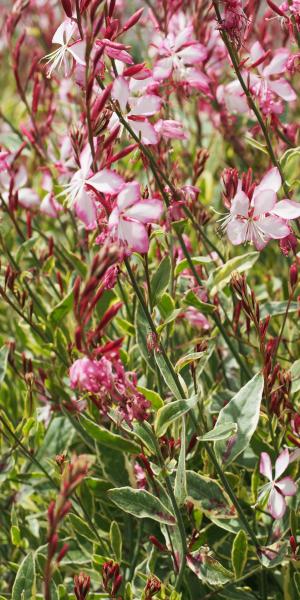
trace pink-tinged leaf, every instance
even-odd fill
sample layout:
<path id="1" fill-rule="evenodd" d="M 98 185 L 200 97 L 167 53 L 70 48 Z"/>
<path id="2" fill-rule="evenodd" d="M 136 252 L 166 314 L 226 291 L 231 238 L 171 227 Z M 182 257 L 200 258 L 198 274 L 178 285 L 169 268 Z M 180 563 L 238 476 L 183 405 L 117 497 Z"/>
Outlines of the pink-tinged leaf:
<path id="1" fill-rule="evenodd" d="M 136 203 L 140 198 L 140 185 L 136 182 L 131 182 L 126 184 L 118 195 L 117 204 L 120 211 L 124 210 L 129 207 Z"/>
<path id="2" fill-rule="evenodd" d="M 289 51 L 286 49 L 280 49 L 276 51 L 276 54 L 269 64 L 263 70 L 263 75 L 264 77 L 268 77 L 271 75 L 276 75 L 284 72 L 285 70 L 286 64 L 289 57 Z"/>
<path id="3" fill-rule="evenodd" d="M 85 224 L 88 229 L 94 229 L 96 226 L 96 217 L 97 215 L 95 202 L 92 198 L 87 192 L 83 191 L 77 198 L 74 205 L 76 214 L 81 221 Z"/>
<path id="4" fill-rule="evenodd" d="M 124 183 L 123 179 L 115 172 L 107 169 L 103 169 L 94 175 L 85 182 L 98 191 L 104 193 L 112 194 L 116 193 L 120 190 Z"/>
<path id="5" fill-rule="evenodd" d="M 71 54 L 77 63 L 82 65 L 83 66 L 87 65 L 86 64 L 85 58 L 86 48 L 86 42 L 84 41 L 78 41 L 80 42 L 76 42 L 70 46 L 68 48 L 69 53 Z"/>
<path id="6" fill-rule="evenodd" d="M 111 94 L 113 98 L 119 102 L 121 109 L 123 112 L 126 110 L 126 106 L 129 98 L 129 86 L 126 80 L 122 77 L 118 77 L 114 81 Z"/>
<path id="7" fill-rule="evenodd" d="M 130 121 L 130 125 L 133 130 L 137 136 L 141 136 L 142 142 L 146 145 L 153 145 L 158 143 L 158 136 L 154 128 L 154 126 L 147 121 Z"/>
<path id="8" fill-rule="evenodd" d="M 163 58 L 157 61 L 157 62 L 154 67 L 153 71 L 153 75 L 154 79 L 159 80 L 159 81 L 167 78 L 171 75 L 173 68 L 173 61 L 172 57 L 166 57 L 168 58 Z"/>
<path id="9" fill-rule="evenodd" d="M 261 454 L 259 468 L 260 474 L 264 475 L 270 481 L 272 481 L 273 477 L 272 476 L 272 466 L 270 457 L 266 452 L 262 452 Z"/>
<path id="10" fill-rule="evenodd" d="M 141 223 L 137 221 L 132 221 L 126 220 L 121 218 L 120 221 L 118 231 L 119 240 L 126 244 L 131 250 L 136 252 L 145 253 L 148 251 L 149 243 L 147 232 L 145 226 Z"/>
<path id="11" fill-rule="evenodd" d="M 278 202 L 274 207 L 271 212 L 275 215 L 282 218 L 287 220 L 294 219 L 300 217 L 300 203 L 296 202 L 286 199 Z"/>
<path id="12" fill-rule="evenodd" d="M 161 201 L 153 199 L 154 200 L 145 200 L 137 203 L 130 208 L 126 210 L 126 216 L 133 218 L 144 223 L 148 223 L 155 222 L 159 219 L 161 215 L 163 210 L 163 206 Z"/>
<path id="13" fill-rule="evenodd" d="M 253 215 L 256 216 L 262 215 L 266 213 L 271 212 L 276 202 L 277 197 L 275 192 L 271 190 L 264 189 L 253 195 L 253 202 L 254 208 Z"/>
<path id="14" fill-rule="evenodd" d="M 270 89 L 280 97 L 286 101 L 289 102 L 295 101 L 297 98 L 297 96 L 294 90 L 290 84 L 286 81 L 282 79 L 275 81 L 268 81 L 268 88 Z"/>
<path id="15" fill-rule="evenodd" d="M 286 223 L 276 216 L 271 215 L 266 217 L 262 218 L 258 221 L 256 223 L 258 229 L 272 239 L 282 239 L 289 235 L 290 231 L 289 227 Z"/>
<path id="16" fill-rule="evenodd" d="M 283 473 L 287 468 L 289 464 L 289 452 L 287 448 L 285 448 L 280 454 L 277 459 L 275 463 L 275 480 L 277 480 Z"/>
<path id="17" fill-rule="evenodd" d="M 242 191 L 239 191 L 235 196 L 232 201 L 232 203 L 230 208 L 230 212 L 232 215 L 239 216 L 248 217 L 249 205 L 249 199 L 247 195 Z"/>
<path id="18" fill-rule="evenodd" d="M 287 476 L 276 483 L 276 488 L 279 488 L 280 492 L 285 496 L 293 496 L 296 494 L 297 490 L 297 486 L 295 482 L 294 482 L 292 478 Z"/>
<path id="19" fill-rule="evenodd" d="M 279 493 L 274 487 L 270 493 L 269 499 L 268 502 L 268 508 L 271 514 L 274 519 L 278 519 L 282 518 L 285 513 L 286 509 L 286 503 L 284 498 L 281 493 Z"/>
<path id="20" fill-rule="evenodd" d="M 246 240 L 248 224 L 247 221 L 243 221 L 239 219 L 233 219 L 228 223 L 227 230 L 227 234 L 228 238 L 233 245 L 238 245 L 244 243 Z"/>
<path id="21" fill-rule="evenodd" d="M 259 193 L 264 190 L 271 190 L 276 193 L 278 192 L 281 186 L 281 177 L 278 168 L 274 167 L 267 172 L 262 179 L 259 185 L 255 188 L 254 193 L 254 198 Z"/>

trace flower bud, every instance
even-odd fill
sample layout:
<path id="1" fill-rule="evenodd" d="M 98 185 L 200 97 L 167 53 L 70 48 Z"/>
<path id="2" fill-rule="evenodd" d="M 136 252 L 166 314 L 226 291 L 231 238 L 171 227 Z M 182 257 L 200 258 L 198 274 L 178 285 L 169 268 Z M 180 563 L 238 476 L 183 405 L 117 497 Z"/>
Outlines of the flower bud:
<path id="1" fill-rule="evenodd" d="M 297 285 L 298 277 L 298 271 L 296 263 L 293 263 L 290 268 L 290 285 L 292 290 L 294 290 Z"/>

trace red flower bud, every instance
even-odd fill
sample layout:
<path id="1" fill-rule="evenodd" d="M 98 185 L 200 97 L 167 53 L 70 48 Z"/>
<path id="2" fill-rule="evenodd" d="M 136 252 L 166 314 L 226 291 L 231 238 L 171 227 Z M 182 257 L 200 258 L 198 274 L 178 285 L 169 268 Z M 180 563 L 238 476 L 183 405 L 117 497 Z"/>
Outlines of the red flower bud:
<path id="1" fill-rule="evenodd" d="M 69 18 L 72 18 L 72 4 L 71 0 L 61 0 L 61 3 L 65 13 Z"/>
<path id="2" fill-rule="evenodd" d="M 290 283 L 292 290 L 297 286 L 298 275 L 298 271 L 296 263 L 293 263 L 290 268 Z"/>

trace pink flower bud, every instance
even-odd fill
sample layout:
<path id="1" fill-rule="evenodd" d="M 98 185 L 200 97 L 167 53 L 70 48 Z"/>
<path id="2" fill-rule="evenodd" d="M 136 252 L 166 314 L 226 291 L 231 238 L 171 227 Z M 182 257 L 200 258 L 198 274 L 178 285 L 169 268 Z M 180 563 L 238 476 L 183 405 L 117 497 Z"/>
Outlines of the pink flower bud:
<path id="1" fill-rule="evenodd" d="M 292 290 L 297 286 L 298 276 L 298 271 L 297 264 L 295 263 L 293 263 L 290 268 L 290 283 Z"/>
<path id="2" fill-rule="evenodd" d="M 61 0 L 61 3 L 65 13 L 68 16 L 66 17 L 72 18 L 72 4 L 71 0 Z"/>

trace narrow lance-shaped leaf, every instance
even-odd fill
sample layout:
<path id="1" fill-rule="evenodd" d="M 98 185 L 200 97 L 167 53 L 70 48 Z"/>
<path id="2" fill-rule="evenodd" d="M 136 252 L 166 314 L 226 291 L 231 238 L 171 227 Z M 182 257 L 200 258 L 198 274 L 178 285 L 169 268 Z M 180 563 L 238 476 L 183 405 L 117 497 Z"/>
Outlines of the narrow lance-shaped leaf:
<path id="1" fill-rule="evenodd" d="M 220 412 L 219 416 L 216 423 L 216 427 L 230 423 L 237 423 L 237 432 L 231 436 L 226 440 L 220 440 L 215 443 L 215 451 L 219 461 L 226 465 L 230 464 L 240 454 L 247 448 L 258 424 L 264 383 L 263 376 L 259 373 L 252 378 L 230 401 Z"/>
<path id="2" fill-rule="evenodd" d="M 195 407 L 197 403 L 197 396 L 195 395 L 189 399 L 185 399 L 177 400 L 166 405 L 158 410 L 155 422 L 155 430 L 158 437 L 159 437 L 165 433 L 170 424 L 186 413 L 191 409 Z"/>
<path id="3" fill-rule="evenodd" d="M 164 291 L 167 289 L 169 282 L 171 274 L 171 262 L 169 256 L 165 256 L 162 260 L 159 265 L 151 280 L 151 295 L 153 304 L 156 305 Z"/>
<path id="4" fill-rule="evenodd" d="M 175 484 L 174 489 L 175 497 L 179 506 L 181 506 L 184 504 L 187 494 L 186 471 L 186 428 L 185 417 L 182 417 L 181 443 L 176 475 L 175 480 Z"/>
<path id="5" fill-rule="evenodd" d="M 124 487 L 112 489 L 108 491 L 109 498 L 120 508 L 138 518 L 149 518 L 159 522 L 171 525 L 175 523 L 175 518 L 167 508 L 163 504 L 160 500 L 147 491 L 139 489 L 133 489 L 127 486 Z"/>
<path id="6" fill-rule="evenodd" d="M 232 548 L 231 557 L 233 567 L 235 574 L 236 579 L 242 576 L 245 567 L 247 563 L 248 549 L 248 542 L 246 534 L 243 530 L 240 530 L 234 539 Z"/>
<path id="7" fill-rule="evenodd" d="M 35 592 L 36 583 L 36 579 L 35 564 L 34 559 L 32 554 L 28 554 L 21 563 L 16 576 L 13 587 L 12 592 L 11 600 L 34 600 L 36 596 L 36 590 Z"/>

